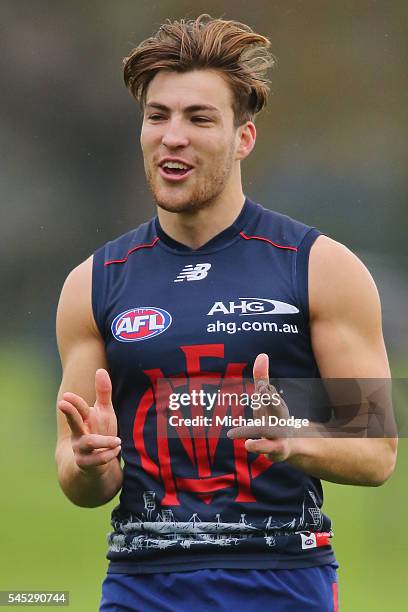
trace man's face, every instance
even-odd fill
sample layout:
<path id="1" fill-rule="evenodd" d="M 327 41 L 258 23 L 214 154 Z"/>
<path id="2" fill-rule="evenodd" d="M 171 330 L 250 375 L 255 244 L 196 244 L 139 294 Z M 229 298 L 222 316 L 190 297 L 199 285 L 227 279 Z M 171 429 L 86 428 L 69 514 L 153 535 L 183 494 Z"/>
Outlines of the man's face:
<path id="1" fill-rule="evenodd" d="M 183 212 L 197 210 L 208 206 L 225 190 L 232 178 L 232 170 L 237 158 L 236 154 L 239 141 L 234 123 L 231 89 L 216 71 L 206 69 L 182 73 L 160 71 L 148 86 L 141 137 L 146 176 L 157 205 L 170 212 Z M 181 162 L 186 168 L 177 167 Z"/>

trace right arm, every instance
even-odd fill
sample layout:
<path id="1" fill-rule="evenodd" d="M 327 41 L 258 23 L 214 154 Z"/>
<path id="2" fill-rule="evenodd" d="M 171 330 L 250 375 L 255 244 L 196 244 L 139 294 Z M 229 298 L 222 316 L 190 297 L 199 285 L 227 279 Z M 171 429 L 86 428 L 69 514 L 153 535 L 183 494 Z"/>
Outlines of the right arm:
<path id="1" fill-rule="evenodd" d="M 57 314 L 57 338 L 63 371 L 63 375 L 57 402 L 58 437 L 55 455 L 60 486 L 68 498 L 76 505 L 88 507 L 100 506 L 112 499 L 121 488 L 123 476 L 119 460 L 120 441 L 117 437 L 117 422 L 111 399 L 111 382 L 106 370 L 107 366 L 105 347 L 93 316 L 91 300 L 92 272 L 92 256 L 72 271 L 67 278 L 61 293 Z"/>

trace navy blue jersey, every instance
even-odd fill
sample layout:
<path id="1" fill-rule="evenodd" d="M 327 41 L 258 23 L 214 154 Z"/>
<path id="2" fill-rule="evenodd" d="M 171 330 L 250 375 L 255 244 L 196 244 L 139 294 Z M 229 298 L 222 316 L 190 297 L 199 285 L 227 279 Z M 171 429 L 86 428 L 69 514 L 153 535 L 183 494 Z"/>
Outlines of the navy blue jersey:
<path id="1" fill-rule="evenodd" d="M 246 451 L 243 440 L 229 440 L 222 431 L 202 423 L 201 435 L 193 435 L 188 427 L 180 424 L 174 435 L 167 435 L 166 410 L 159 387 L 165 379 L 172 389 L 194 388 L 207 378 L 222 387 L 223 381 L 251 378 L 254 360 L 259 353 L 269 354 L 271 378 L 314 378 L 320 375 L 312 352 L 308 316 L 308 259 L 311 246 L 320 232 L 286 216 L 267 210 L 247 198 L 237 221 L 196 251 L 166 236 L 156 218 L 108 243 L 94 253 L 92 301 L 95 320 L 104 340 L 113 388 L 113 402 L 118 420 L 124 466 L 124 478 L 119 505 L 113 512 L 109 546 L 110 572 L 144 573 L 212 568 L 284 569 L 333 563 L 335 559 L 329 541 L 331 522 L 321 511 L 322 493 L 321 482 L 284 462 L 272 463 L 264 456 Z M 193 417 L 203 416 L 202 406 L 187 407 Z"/>

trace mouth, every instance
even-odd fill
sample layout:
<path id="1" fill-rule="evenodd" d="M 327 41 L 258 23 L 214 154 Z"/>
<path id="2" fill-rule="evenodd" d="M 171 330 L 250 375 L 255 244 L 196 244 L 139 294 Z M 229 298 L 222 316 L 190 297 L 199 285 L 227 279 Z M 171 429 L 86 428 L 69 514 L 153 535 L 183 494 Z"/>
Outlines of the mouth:
<path id="1" fill-rule="evenodd" d="M 182 168 L 178 167 L 170 167 L 164 163 L 159 166 L 159 171 L 162 178 L 167 181 L 172 182 L 179 182 L 184 180 L 193 172 L 194 168 L 192 167 L 186 167 Z"/>

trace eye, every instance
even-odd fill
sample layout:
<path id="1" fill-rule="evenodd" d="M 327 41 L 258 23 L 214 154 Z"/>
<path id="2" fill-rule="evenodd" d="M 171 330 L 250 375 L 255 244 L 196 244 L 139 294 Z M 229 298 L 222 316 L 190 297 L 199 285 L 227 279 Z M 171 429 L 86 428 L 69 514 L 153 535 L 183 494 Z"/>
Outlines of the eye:
<path id="1" fill-rule="evenodd" d="M 152 121 L 158 121 L 164 118 L 162 115 L 155 113 L 154 114 L 148 115 L 148 117 L 147 118 Z"/>
<path id="2" fill-rule="evenodd" d="M 192 119 L 193 122 L 200 123 L 206 123 L 211 122 L 211 119 L 206 117 L 197 116 L 193 116 Z"/>

